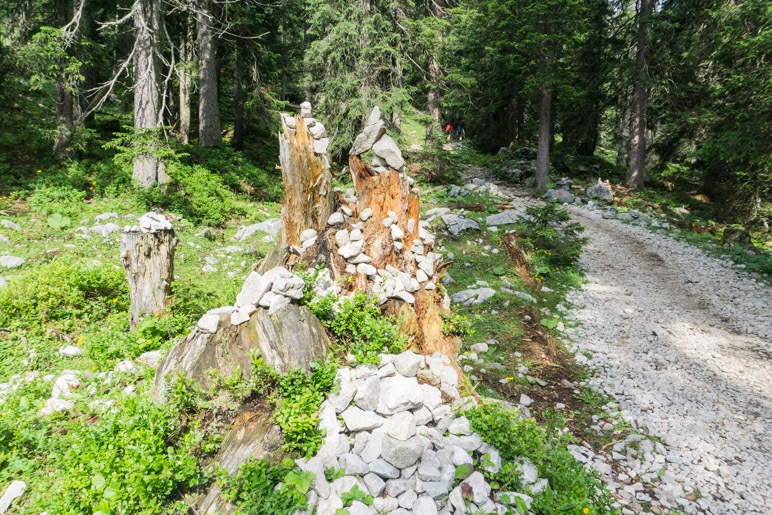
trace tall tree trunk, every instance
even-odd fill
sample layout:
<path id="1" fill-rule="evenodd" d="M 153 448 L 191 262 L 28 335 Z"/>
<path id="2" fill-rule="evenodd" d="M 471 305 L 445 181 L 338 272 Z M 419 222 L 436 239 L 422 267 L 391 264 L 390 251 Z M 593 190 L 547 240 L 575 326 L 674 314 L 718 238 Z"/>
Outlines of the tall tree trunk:
<path id="1" fill-rule="evenodd" d="M 653 7 L 653 0 L 639 0 L 636 66 L 636 81 L 633 93 L 630 123 L 630 144 L 626 183 L 627 187 L 633 189 L 643 188 L 645 176 L 646 146 L 646 107 L 648 96 L 647 81 L 648 77 L 647 54 L 650 46 L 649 25 L 649 20 Z"/>
<path id="2" fill-rule="evenodd" d="M 177 67 L 179 84 L 179 121 L 177 135 L 178 141 L 182 144 L 188 144 L 189 140 L 191 125 L 191 96 L 193 80 L 191 68 L 195 57 L 193 35 L 193 23 L 191 15 L 189 13 L 186 18 L 186 30 L 180 45 L 180 62 Z"/>
<path id="3" fill-rule="evenodd" d="M 213 25 L 214 19 L 214 6 L 212 0 L 198 0 L 196 16 L 197 24 L 198 50 L 199 106 L 199 146 L 211 146 L 219 144 L 221 140 L 221 125 L 219 109 L 217 66 L 217 43 L 214 37 Z"/>
<path id="4" fill-rule="evenodd" d="M 436 124 L 441 124 L 442 112 L 439 90 L 439 81 L 440 71 L 439 64 L 435 55 L 432 55 L 429 60 L 429 67 L 428 65 L 429 76 L 428 109 Z M 444 0 L 433 0 L 431 9 L 434 17 L 441 20 L 444 16 Z M 443 37 L 442 32 L 438 31 L 437 37 L 441 46 Z"/>
<path id="5" fill-rule="evenodd" d="M 552 86 L 551 75 L 554 56 L 553 51 L 545 50 L 542 60 L 541 67 L 541 72 L 543 77 L 543 81 L 541 89 L 541 98 L 539 114 L 539 124 L 537 154 L 535 176 L 535 186 L 537 190 L 542 190 L 550 180 L 549 171 L 550 159 L 549 159 L 551 136 L 551 118 Z"/>
<path id="6" fill-rule="evenodd" d="M 234 94 L 233 104 L 234 126 L 232 146 L 237 149 L 243 149 L 246 127 L 245 105 L 246 101 L 246 65 L 244 41 L 240 39 L 236 43 Z"/>
<path id="7" fill-rule="evenodd" d="M 57 157 L 62 158 L 72 157 L 72 137 L 77 128 L 80 110 L 77 101 L 77 92 L 73 91 L 74 86 L 66 80 L 65 73 L 60 73 L 57 79 L 55 86 L 56 91 L 55 102 L 56 130 L 53 149 Z M 58 27 L 64 27 L 74 16 L 75 10 L 72 0 L 56 0 L 56 14 Z"/>
<path id="8" fill-rule="evenodd" d="M 162 126 L 160 70 L 160 64 L 157 53 L 160 43 L 158 39 L 162 32 L 162 21 L 161 0 L 136 0 L 134 21 L 136 33 L 134 65 L 134 124 L 136 132 L 148 151 L 137 156 L 134 161 L 133 178 L 142 186 L 148 186 L 157 183 L 164 184 L 167 180 L 164 164 L 155 153 L 160 146 L 159 133 Z"/>

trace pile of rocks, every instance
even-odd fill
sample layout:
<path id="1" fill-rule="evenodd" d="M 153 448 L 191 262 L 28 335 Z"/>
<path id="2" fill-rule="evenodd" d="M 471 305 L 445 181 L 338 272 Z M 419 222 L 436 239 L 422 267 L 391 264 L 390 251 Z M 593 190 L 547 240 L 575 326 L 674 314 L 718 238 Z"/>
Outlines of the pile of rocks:
<path id="1" fill-rule="evenodd" d="M 323 155 L 329 168 L 326 155 L 329 144 L 329 139 L 327 136 L 326 129 L 323 124 L 312 117 L 312 105 L 307 101 L 300 104 L 301 110 L 300 116 L 303 120 L 303 122 L 314 138 L 314 154 Z M 297 124 L 296 120 L 293 116 L 286 114 L 282 115 L 284 124 L 293 135 L 297 129 Z"/>
<path id="2" fill-rule="evenodd" d="M 272 315 L 295 300 L 302 300 L 305 281 L 283 267 L 276 267 L 263 274 L 253 271 L 247 276 L 240 293 L 237 295 L 235 305 L 218 308 L 209 311 L 201 317 L 197 323 L 197 328 L 204 333 L 213 334 L 217 332 L 224 317 L 230 314 L 230 324 L 236 326 L 240 325 L 248 321 L 253 313 L 257 311 L 260 307 L 268 309 L 268 314 Z"/>
<path id="3" fill-rule="evenodd" d="M 356 500 L 346 508 L 351 515 L 383 513 L 408 514 L 506 513 L 519 497 L 529 506 L 532 497 L 516 492 L 493 492 L 481 471 L 497 472 L 503 463 L 498 450 L 482 441 L 480 436 L 472 432 L 468 418 L 454 413 L 476 405 L 472 398 L 461 399 L 457 390 L 458 377 L 448 358 L 438 353 L 428 356 L 407 352 L 397 355 L 383 355 L 379 366 L 365 365 L 352 369 L 339 369 L 340 392 L 330 396 L 320 407 L 320 429 L 326 432 L 323 446 L 314 458 L 297 460 L 298 467 L 315 475 L 313 485 L 307 497 L 310 508 L 320 515 L 331 515 L 344 506 L 341 496 L 355 488 L 374 497 L 372 507 Z M 533 493 L 541 491 L 547 486 L 547 479 L 539 479 L 535 465 L 523 457 L 517 464 L 524 481 Z M 329 482 L 325 476 L 325 470 L 343 470 L 344 476 Z"/>
<path id="4" fill-rule="evenodd" d="M 380 109 L 376 106 L 370 114 L 363 130 L 356 138 L 353 145 L 349 151 L 349 155 L 358 156 L 372 149 L 374 157 L 371 163 L 374 171 L 382 173 L 392 169 L 405 173 L 405 161 L 399 148 L 394 140 L 386 134 L 385 122 L 383 121 Z"/>
<path id="5" fill-rule="evenodd" d="M 436 238 L 429 230 L 429 222 L 410 218 L 401 227 L 398 214 L 389 210 L 385 217 L 375 220 L 390 231 L 391 245 L 399 255 L 402 269 L 390 265 L 380 268 L 373 265 L 373 257 L 369 255 L 364 233 L 366 223 L 374 217 L 373 209 L 369 206 L 360 205 L 354 189 L 349 189 L 345 193 L 339 190 L 346 202 L 331 214 L 327 222 L 328 230 L 335 230 L 333 239 L 336 253 L 346 261 L 345 273 L 364 275 L 367 280 L 367 291 L 377 295 L 381 304 L 392 298 L 411 303 L 415 302 L 414 293 L 421 289 L 432 290 L 436 288 L 436 271 L 442 259 L 440 255 L 431 251 Z M 392 169 L 400 172 L 401 176 L 411 182 L 405 173 L 405 162 L 397 145 L 385 132 L 385 126 L 379 108 L 375 107 L 369 117 L 364 130 L 356 139 L 349 154 L 360 155 L 372 149 L 375 156 L 372 163 L 373 170 L 378 173 L 385 173 Z M 292 246 L 291 251 L 300 255 L 317 243 L 320 236 L 315 229 L 309 228 L 300 233 L 301 246 Z"/>

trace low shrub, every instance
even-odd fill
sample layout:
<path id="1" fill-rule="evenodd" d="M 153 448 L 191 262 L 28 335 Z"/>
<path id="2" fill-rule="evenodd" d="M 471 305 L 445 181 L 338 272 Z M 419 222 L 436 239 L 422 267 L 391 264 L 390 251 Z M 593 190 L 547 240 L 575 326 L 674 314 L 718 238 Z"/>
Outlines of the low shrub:
<path id="1" fill-rule="evenodd" d="M 290 514 L 307 507 L 305 495 L 309 490 L 313 477 L 312 473 L 304 472 L 298 472 L 291 459 L 286 459 L 276 466 L 265 459 L 252 459 L 241 465 L 238 473 L 232 478 L 223 477 L 220 481 L 224 498 L 230 501 L 239 509 L 239 513 L 246 515 L 281 515 Z"/>
<path id="2" fill-rule="evenodd" d="M 393 317 L 384 317 L 377 304 L 377 299 L 361 292 L 356 292 L 353 297 L 340 300 L 336 296 L 331 296 L 317 300 L 310 305 L 311 310 L 321 321 L 324 327 L 334 335 L 338 354 L 344 357 L 349 353 L 353 354 L 357 363 L 367 363 L 378 364 L 381 352 L 398 353 L 404 351 L 408 337 L 399 333 L 399 329 Z"/>
<path id="3" fill-rule="evenodd" d="M 531 510 L 534 514 L 573 513 L 607 513 L 611 511 L 612 499 L 602 483 L 591 476 L 566 448 L 573 438 L 569 433 L 558 430 L 566 424 L 560 419 L 547 417 L 548 425 L 542 428 L 532 420 L 524 419 L 518 412 L 504 408 L 500 404 L 490 403 L 466 411 L 465 415 L 470 421 L 473 431 L 481 435 L 484 441 L 496 447 L 500 452 L 503 462 L 509 462 L 509 466 L 502 467 L 498 473 L 485 472 L 492 486 L 517 488 L 521 486 L 515 465 L 520 458 L 527 458 L 535 464 L 541 477 L 547 479 L 549 483 L 543 492 L 535 494 Z"/>
<path id="4" fill-rule="evenodd" d="M 554 203 L 547 203 L 542 206 L 527 206 L 526 212 L 530 220 L 526 222 L 520 236 L 531 246 L 532 250 L 538 250 L 543 252 L 551 263 L 558 265 L 568 265 L 578 259 L 588 239 L 580 236 L 584 229 L 582 225 L 571 220 L 570 212 Z"/>

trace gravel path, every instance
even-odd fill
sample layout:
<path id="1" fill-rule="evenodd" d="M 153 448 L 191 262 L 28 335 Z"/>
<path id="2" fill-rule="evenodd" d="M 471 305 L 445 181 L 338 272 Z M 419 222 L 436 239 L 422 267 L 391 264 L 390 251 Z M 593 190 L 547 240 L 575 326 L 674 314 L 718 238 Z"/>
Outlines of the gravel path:
<path id="1" fill-rule="evenodd" d="M 604 450 L 575 446 L 571 450 L 581 461 L 599 471 L 625 513 L 665 513 L 674 508 L 676 512 L 726 514 L 772 514 L 772 290 L 733 270 L 730 263 L 705 255 L 701 250 L 645 228 L 602 218 L 599 212 L 583 207 L 570 206 L 575 219 L 584 224 L 589 241 L 581 261 L 588 283 L 569 297 L 579 327 L 566 331 L 578 360 L 597 370 L 589 383 L 617 400 L 603 408 L 610 412 L 617 410 L 638 432 Z M 464 174 L 465 179 L 476 177 L 498 183 L 502 192 L 511 198 L 515 209 L 532 202 L 522 190 L 503 185 L 483 169 L 473 167 Z"/>
<path id="2" fill-rule="evenodd" d="M 581 260 L 589 282 L 570 296 L 582 325 L 573 336 L 578 350 L 592 353 L 587 362 L 599 372 L 592 385 L 618 399 L 623 415 L 645 432 L 662 440 L 666 448 L 662 487 L 656 489 L 653 506 L 660 500 L 673 505 L 681 490 L 695 501 L 680 506 L 684 511 L 723 514 L 772 513 L 772 294 L 770 289 L 731 269 L 729 263 L 707 256 L 696 248 L 643 228 L 601 218 L 599 213 L 580 208 L 571 208 L 576 219 L 585 225 L 590 241 Z M 674 492 L 667 487 L 677 484 Z"/>

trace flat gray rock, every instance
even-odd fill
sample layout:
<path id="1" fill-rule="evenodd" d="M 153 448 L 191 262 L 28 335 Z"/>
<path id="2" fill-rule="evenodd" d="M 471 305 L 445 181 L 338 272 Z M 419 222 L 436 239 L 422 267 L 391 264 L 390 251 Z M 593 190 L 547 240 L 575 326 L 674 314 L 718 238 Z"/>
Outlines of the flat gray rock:
<path id="1" fill-rule="evenodd" d="M 455 236 L 467 230 L 480 230 L 479 224 L 475 221 L 453 214 L 446 214 L 441 217 L 447 228 L 450 233 Z"/>
<path id="2" fill-rule="evenodd" d="M 281 220 L 277 219 L 270 219 L 259 223 L 248 226 L 242 226 L 232 239 L 235 241 L 244 241 L 256 234 L 257 232 L 261 232 L 265 233 L 273 239 L 276 238 L 281 230 Z"/>
<path id="3" fill-rule="evenodd" d="M 384 425 L 384 418 L 371 411 L 365 411 L 355 406 L 351 406 L 342 413 L 341 415 L 349 432 L 368 431 Z"/>
<path id="4" fill-rule="evenodd" d="M 569 192 L 565 190 L 561 189 L 549 189 L 544 195 L 544 199 L 552 200 L 564 203 L 571 203 L 575 201 L 575 196 Z"/>
<path id="5" fill-rule="evenodd" d="M 478 305 L 493 297 L 497 292 L 491 288 L 480 288 L 478 289 L 470 289 L 459 291 L 451 296 L 452 301 L 467 306 L 474 305 Z"/>
<path id="6" fill-rule="evenodd" d="M 491 226 L 495 226 L 511 224 L 520 222 L 525 219 L 525 215 L 520 210 L 509 210 L 488 216 L 485 221 L 486 225 Z"/>
<path id="7" fill-rule="evenodd" d="M 382 446 L 382 458 L 395 467 L 403 469 L 414 465 L 419 459 L 427 448 L 428 442 L 425 438 L 419 436 L 415 436 L 403 441 L 398 440 L 388 436 L 384 436 Z"/>
<path id="8" fill-rule="evenodd" d="M 11 268 L 16 268 L 21 266 L 25 262 L 24 258 L 12 256 L 0 256 L 0 267 Z"/>
<path id="9" fill-rule="evenodd" d="M 9 220 L 0 220 L 0 224 L 3 228 L 12 229 L 10 230 L 20 231 L 21 227 L 17 224 Z"/>

